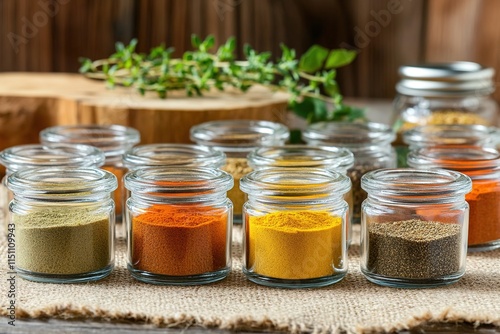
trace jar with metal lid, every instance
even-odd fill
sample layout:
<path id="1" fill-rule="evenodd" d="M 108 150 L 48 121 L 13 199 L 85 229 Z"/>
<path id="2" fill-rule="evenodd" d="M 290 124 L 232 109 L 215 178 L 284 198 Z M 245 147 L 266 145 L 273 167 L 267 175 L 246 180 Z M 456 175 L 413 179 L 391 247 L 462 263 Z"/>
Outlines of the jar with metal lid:
<path id="1" fill-rule="evenodd" d="M 125 186 L 132 193 L 126 204 L 126 222 L 128 245 L 127 267 L 133 277 L 143 282 L 157 284 L 188 285 L 209 283 L 224 279 L 230 272 L 231 262 L 232 204 L 225 194 L 234 185 L 231 175 L 219 169 L 203 167 L 189 167 L 183 168 L 164 167 L 139 169 L 127 173 L 124 180 Z"/>
<path id="2" fill-rule="evenodd" d="M 240 184 L 241 189 L 249 196 L 243 208 L 243 245 L 244 249 L 243 262 L 243 271 L 249 280 L 259 284 L 276 287 L 295 288 L 317 287 L 329 285 L 338 282 L 346 275 L 347 267 L 346 217 L 348 206 L 343 197 L 350 187 L 350 179 L 343 174 L 330 170 L 313 168 L 306 170 L 302 168 L 268 168 L 251 172 L 242 178 Z"/>
<path id="3" fill-rule="evenodd" d="M 353 200 L 353 223 L 360 223 L 361 217 L 361 204 L 366 197 L 366 193 L 361 187 L 361 177 L 367 172 L 382 168 L 392 168 L 396 167 L 396 154 L 394 149 L 391 144 L 395 138 L 395 134 L 388 125 L 373 122 L 363 123 L 335 122 L 320 122 L 309 125 L 302 133 L 302 138 L 309 145 L 317 145 L 343 147 L 354 153 L 354 166 L 346 171 L 352 182 Z"/>
<path id="4" fill-rule="evenodd" d="M 245 196 L 239 187 L 239 180 L 246 174 L 251 171 L 247 161 L 247 154 L 257 148 L 264 146 L 283 145 L 288 139 L 290 134 L 288 128 L 283 124 L 267 121 L 245 120 L 223 120 L 206 122 L 195 126 L 190 129 L 190 137 L 192 141 L 200 145 L 208 146 L 226 153 L 226 164 L 222 169 L 230 173 L 233 177 L 235 185 L 233 189 L 228 192 L 228 196 L 234 204 L 234 222 L 240 223 L 242 219 L 241 215 L 242 211 L 242 207 L 245 201 Z"/>
<path id="5" fill-rule="evenodd" d="M 250 152 L 247 158 L 249 166 L 254 170 L 259 170 L 269 168 L 304 168 L 306 173 L 309 168 L 320 168 L 332 170 L 347 175 L 347 171 L 353 167 L 354 163 L 354 154 L 347 149 L 330 146 L 287 145 L 283 146 L 278 146 L 262 147 Z M 344 200 L 349 204 L 349 212 L 347 222 L 347 235 L 348 245 L 352 240 L 352 227 L 351 223 L 353 212 L 353 200 L 352 189 L 350 189 L 344 196 Z"/>
<path id="6" fill-rule="evenodd" d="M 427 125 L 415 127 L 403 133 L 403 142 L 409 146 L 410 150 L 424 147 L 458 145 L 467 146 L 490 147 L 495 148 L 497 139 L 499 135 L 499 129 L 495 127 L 489 127 L 481 125 L 457 124 L 443 124 L 441 125 Z"/>
<path id="7" fill-rule="evenodd" d="M 113 173 L 118 178 L 118 188 L 114 195 L 115 199 L 117 220 L 121 221 L 123 192 L 124 190 L 122 181 L 125 170 L 122 163 L 122 155 L 129 149 L 140 142 L 140 133 L 135 129 L 129 127 L 118 125 L 69 125 L 65 126 L 56 126 L 44 129 L 40 134 L 40 139 L 43 144 L 54 143 L 85 144 L 94 146 L 102 150 L 105 156 L 105 162 L 103 168 Z"/>
<path id="8" fill-rule="evenodd" d="M 110 194 L 117 188 L 117 179 L 112 173 L 96 168 L 33 168 L 16 171 L 8 177 L 7 186 L 14 193 L 14 198 L 10 205 L 11 222 L 8 226 L 8 240 L 15 240 L 15 271 L 23 278 L 34 281 L 54 283 L 76 283 L 97 280 L 108 276 L 114 267 L 114 225 L 115 219 L 114 204 Z"/>
<path id="9" fill-rule="evenodd" d="M 472 179 L 472 191 L 464 197 L 470 206 L 468 238 L 468 251 L 482 251 L 500 248 L 500 153 L 492 148 L 469 147 L 457 146 L 459 147 L 448 147 L 429 147 L 410 151 L 408 158 L 408 165 L 415 168 L 426 169 L 442 168 L 457 171 L 467 175 Z"/>
<path id="10" fill-rule="evenodd" d="M 362 177 L 362 187 L 369 194 L 362 207 L 361 244 L 361 270 L 367 279 L 377 284 L 394 287 L 405 288 L 433 287 L 453 283 L 459 280 L 464 275 L 467 250 L 467 239 L 469 206 L 465 200 L 465 195 L 471 191 L 472 183 L 469 177 L 461 173 L 442 169 L 422 170 L 406 168 L 407 169 L 383 169 L 369 172 Z"/>
<path id="11" fill-rule="evenodd" d="M 399 68 L 399 72 L 401 79 L 396 86 L 397 95 L 394 100 L 394 129 L 398 135 L 418 125 L 452 124 L 466 124 L 497 125 L 497 104 L 491 97 L 495 88 L 493 80 L 495 72 L 493 68 L 485 67 L 479 64 L 471 62 L 452 62 L 447 63 L 406 65 Z M 400 136 L 396 144 L 401 144 Z"/>
<path id="12" fill-rule="evenodd" d="M 1 201 L 1 212 L 4 226 L 9 223 L 9 211 L 8 206 L 14 195 L 8 189 L 6 185 L 7 177 L 16 171 L 21 170 L 40 167 L 61 168 L 98 167 L 102 166 L 105 158 L 102 151 L 94 147 L 86 145 L 52 144 L 45 145 L 35 144 L 29 145 L 20 145 L 8 148 L 0 152 L 0 163 L 6 167 L 6 176 L 2 179 L 0 191 Z"/>

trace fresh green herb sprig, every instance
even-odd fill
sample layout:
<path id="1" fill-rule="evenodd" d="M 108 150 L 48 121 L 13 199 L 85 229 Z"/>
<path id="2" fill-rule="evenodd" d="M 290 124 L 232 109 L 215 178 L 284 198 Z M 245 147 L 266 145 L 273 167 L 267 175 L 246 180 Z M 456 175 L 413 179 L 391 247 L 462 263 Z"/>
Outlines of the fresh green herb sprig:
<path id="1" fill-rule="evenodd" d="M 117 85 L 128 87 L 135 87 L 142 95 L 149 91 L 154 91 L 162 98 L 167 97 L 169 91 L 185 90 L 188 96 L 199 95 L 214 89 L 223 90 L 229 86 L 245 91 L 255 84 L 259 84 L 274 90 L 286 91 L 289 95 L 289 106 L 299 116 L 306 119 L 310 123 L 321 121 L 351 121 L 364 118 L 363 111 L 343 104 L 336 77 L 336 69 L 349 64 L 357 57 L 354 51 L 342 49 L 330 50 L 315 44 L 298 59 L 295 51 L 281 43 L 282 56 L 273 63 L 270 52 L 258 52 L 248 45 L 243 48 L 244 60 L 237 60 L 235 55 L 236 39 L 230 38 L 214 52 L 215 38 L 209 35 L 204 41 L 194 34 L 191 39 L 194 50 L 184 52 L 182 58 L 173 58 L 173 49 L 162 46 L 155 47 L 147 54 L 136 52 L 137 40 L 133 39 L 130 44 L 116 43 L 116 52 L 108 58 L 94 61 L 84 58 L 80 69 L 87 77 L 105 80 L 110 87 Z"/>

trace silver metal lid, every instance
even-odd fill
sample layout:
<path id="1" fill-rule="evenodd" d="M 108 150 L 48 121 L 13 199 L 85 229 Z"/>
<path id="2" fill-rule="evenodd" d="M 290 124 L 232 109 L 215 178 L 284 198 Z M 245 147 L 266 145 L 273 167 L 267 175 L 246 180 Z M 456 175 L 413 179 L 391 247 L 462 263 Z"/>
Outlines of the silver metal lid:
<path id="1" fill-rule="evenodd" d="M 400 67 L 399 72 L 401 79 L 396 86 L 397 92 L 405 95 L 420 96 L 455 96 L 476 94 L 479 95 L 487 95 L 492 93 L 495 89 L 493 79 L 495 72 L 494 68 L 483 66 L 473 62 L 463 62 L 405 65 Z"/>

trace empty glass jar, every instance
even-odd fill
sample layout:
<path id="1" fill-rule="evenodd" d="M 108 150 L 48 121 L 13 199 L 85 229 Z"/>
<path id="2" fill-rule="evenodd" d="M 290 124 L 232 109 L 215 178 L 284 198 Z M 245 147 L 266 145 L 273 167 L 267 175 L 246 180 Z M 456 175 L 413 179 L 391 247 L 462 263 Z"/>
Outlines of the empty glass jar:
<path id="1" fill-rule="evenodd" d="M 362 187 L 368 194 L 368 198 L 364 201 L 362 209 L 361 260 L 361 270 L 367 279 L 377 284 L 394 287 L 431 287 L 453 283 L 460 279 L 464 274 L 467 249 L 467 239 L 469 207 L 465 199 L 465 194 L 469 193 L 472 187 L 471 179 L 462 173 L 440 169 L 430 170 L 408 169 L 383 169 L 367 173 L 362 178 Z"/>
<path id="2" fill-rule="evenodd" d="M 164 167 L 158 168 L 138 169 L 125 174 L 125 186 L 132 193 L 127 202 L 126 222 L 128 246 L 127 266 L 133 277 L 143 282 L 157 284 L 188 285 L 210 283 L 224 278 L 230 273 L 231 263 L 232 203 L 226 196 L 227 192 L 234 184 L 231 175 L 219 169 L 202 167 L 189 167 L 183 168 Z"/>
<path id="3" fill-rule="evenodd" d="M 114 193 L 115 198 L 117 218 L 121 221 L 123 192 L 124 192 L 122 181 L 125 170 L 122 163 L 122 155 L 129 149 L 140 142 L 140 133 L 135 129 L 119 125 L 68 125 L 66 126 L 57 126 L 48 128 L 41 131 L 40 135 L 40 139 L 43 144 L 54 143 L 85 144 L 95 146 L 103 151 L 106 159 L 103 168 L 113 173 L 118 178 L 118 190 Z"/>
<path id="4" fill-rule="evenodd" d="M 239 187 L 239 180 L 246 174 L 251 171 L 247 161 L 247 154 L 256 148 L 264 146 L 283 145 L 289 139 L 289 130 L 285 125 L 278 123 L 267 121 L 245 120 L 223 120 L 221 121 L 213 121 L 200 124 L 191 128 L 190 133 L 191 140 L 199 145 L 208 146 L 224 152 L 227 156 L 226 160 L 226 164 L 222 169 L 230 173 L 233 177 L 235 185 L 233 189 L 228 192 L 228 196 L 234 204 L 234 222 L 241 222 L 242 207 L 245 201 L 245 196 Z"/>
<path id="5" fill-rule="evenodd" d="M 23 278 L 34 281 L 56 283 L 76 283 L 97 280 L 109 275 L 114 266 L 114 225 L 115 219 L 114 204 L 110 194 L 117 188 L 117 178 L 109 172 L 95 168 L 32 168 L 18 171 L 8 176 L 7 186 L 14 193 L 14 198 L 10 205 L 11 222 L 8 226 L 8 233 L 15 235 L 15 264 L 17 273 Z"/>
<path id="6" fill-rule="evenodd" d="M 390 127 L 384 124 L 376 123 L 318 122 L 310 125 L 302 132 L 302 137 L 308 145 L 319 146 L 333 146 L 346 148 L 354 154 L 354 166 L 346 172 L 352 181 L 353 201 L 353 223 L 359 223 L 361 219 L 361 204 L 366 197 L 366 193 L 361 187 L 361 177 L 367 172 L 382 168 L 393 168 L 397 166 L 395 149 L 390 145 L 396 136 Z"/>
<path id="7" fill-rule="evenodd" d="M 249 280 L 259 284 L 277 287 L 294 288 L 317 287 L 329 285 L 339 281 L 346 275 L 347 268 L 346 220 L 348 206 L 343 197 L 350 189 L 350 179 L 341 173 L 323 169 L 312 168 L 305 170 L 301 168 L 269 168 L 251 172 L 242 178 L 239 186 L 249 197 L 243 208 L 243 245 L 244 249 L 243 262 L 243 271 Z"/>

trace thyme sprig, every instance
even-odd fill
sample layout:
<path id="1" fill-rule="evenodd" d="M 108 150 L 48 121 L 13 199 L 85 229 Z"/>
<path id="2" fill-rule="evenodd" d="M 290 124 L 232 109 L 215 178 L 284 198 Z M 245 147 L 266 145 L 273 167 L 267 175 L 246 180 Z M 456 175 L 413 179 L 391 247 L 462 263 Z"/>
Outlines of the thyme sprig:
<path id="1" fill-rule="evenodd" d="M 310 123 L 321 121 L 350 121 L 364 117 L 362 110 L 344 105 L 336 78 L 336 70 L 351 63 L 356 58 L 356 52 L 344 49 L 329 50 L 319 45 L 313 45 L 299 59 L 295 51 L 281 43 L 282 55 L 275 61 L 271 61 L 271 52 L 258 52 L 247 44 L 243 47 L 244 60 L 235 59 L 236 39 L 231 37 L 214 52 L 215 38 L 209 35 L 204 41 L 194 34 L 191 40 L 194 51 L 185 51 L 181 58 L 173 58 L 173 48 L 167 48 L 163 45 L 153 48 L 148 54 L 136 52 L 137 40 L 133 39 L 127 46 L 120 42 L 116 43 L 116 52 L 106 59 L 94 60 L 83 58 L 80 72 L 91 78 L 105 80 L 110 87 L 121 85 L 127 87 L 134 87 L 142 94 L 151 91 L 155 92 L 162 98 L 166 98 L 170 91 L 185 90 L 188 96 L 199 95 L 214 89 L 223 90 L 227 87 L 234 87 L 244 92 L 254 85 L 259 84 L 274 90 L 283 91 L 289 93 L 289 106 L 297 115 L 306 119 Z"/>

